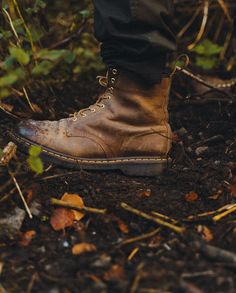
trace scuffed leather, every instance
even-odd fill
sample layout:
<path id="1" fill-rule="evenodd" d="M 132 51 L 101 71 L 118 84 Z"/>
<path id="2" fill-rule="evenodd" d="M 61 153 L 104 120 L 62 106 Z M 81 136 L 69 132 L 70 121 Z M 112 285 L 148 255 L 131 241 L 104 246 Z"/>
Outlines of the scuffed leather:
<path id="1" fill-rule="evenodd" d="M 145 85 L 141 85 L 135 78 L 122 73 L 118 77 L 112 95 L 109 90 L 104 94 L 112 97 L 103 101 L 104 108 L 94 106 L 95 112 L 86 111 L 86 117 L 78 116 L 76 122 L 69 118 L 58 121 L 35 121 L 29 120 L 20 124 L 18 128 L 18 133 L 25 138 L 62 154 L 76 157 L 87 158 L 100 158 L 154 156 L 166 156 L 170 150 L 171 144 L 171 130 L 168 121 L 168 113 L 167 108 L 170 83 L 170 78 L 164 78 L 161 83 L 151 87 Z"/>

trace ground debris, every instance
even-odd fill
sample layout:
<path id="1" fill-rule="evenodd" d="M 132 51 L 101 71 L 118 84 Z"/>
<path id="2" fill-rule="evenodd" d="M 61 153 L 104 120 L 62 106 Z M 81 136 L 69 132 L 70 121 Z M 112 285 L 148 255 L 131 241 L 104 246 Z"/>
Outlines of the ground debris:
<path id="1" fill-rule="evenodd" d="M 90 252 L 95 252 L 97 249 L 95 245 L 90 243 L 78 243 L 80 244 L 75 244 L 72 248 L 72 254 L 75 255 L 79 255 Z"/>
<path id="2" fill-rule="evenodd" d="M 56 208 L 53 213 L 50 220 L 50 223 L 54 230 L 57 231 L 62 230 L 73 225 L 74 221 L 79 221 L 86 215 L 74 209 L 58 208 Z M 83 209 L 84 205 L 84 203 L 82 199 L 79 195 L 66 193 L 62 196 L 61 200 L 65 205 L 70 204 L 75 205 L 82 209 Z"/>
<path id="3" fill-rule="evenodd" d="M 15 157 L 16 153 L 17 147 L 13 142 L 9 142 L 5 147 L 2 152 L 0 159 L 0 165 L 5 166 L 7 166 L 12 159 L 13 158 Z"/>
<path id="4" fill-rule="evenodd" d="M 235 267 L 236 269 L 236 254 L 234 253 L 221 248 L 206 244 L 205 243 L 196 241 L 194 244 L 194 245 L 198 251 L 199 250 L 202 253 L 207 257 L 215 261 L 219 261 L 223 263 L 229 263 Z"/>
<path id="5" fill-rule="evenodd" d="M 6 213 L 0 217 L 0 237 L 7 237 L 11 239 L 12 239 L 19 235 L 20 234 L 20 230 L 24 219 L 25 219 L 26 212 L 18 207 L 16 207 L 12 210 L 8 212 L 10 213 Z"/>

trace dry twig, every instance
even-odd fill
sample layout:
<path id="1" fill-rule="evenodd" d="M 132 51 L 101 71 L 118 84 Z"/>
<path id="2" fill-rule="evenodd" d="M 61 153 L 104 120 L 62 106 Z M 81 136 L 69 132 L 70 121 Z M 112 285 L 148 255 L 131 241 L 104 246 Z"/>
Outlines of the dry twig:
<path id="1" fill-rule="evenodd" d="M 180 227 L 170 223 L 166 222 L 163 220 L 156 217 L 150 215 L 134 208 L 125 203 L 121 203 L 121 207 L 126 210 L 132 213 L 144 218 L 148 220 L 150 220 L 160 225 L 170 229 L 177 233 L 182 233 L 186 230 L 185 229 L 184 227 Z"/>
<path id="2" fill-rule="evenodd" d="M 154 236 L 159 233 L 161 229 L 159 228 L 156 229 L 148 233 L 142 235 L 127 239 L 121 242 L 118 246 L 120 247 L 125 245 L 132 244 L 132 243 L 140 241 L 145 240 Z"/>
<path id="3" fill-rule="evenodd" d="M 19 185 L 13 173 L 9 172 L 9 174 L 11 177 L 17 189 L 21 199 L 25 207 L 26 211 L 27 212 L 30 219 L 34 218 L 33 217 L 31 212 L 26 201 Z"/>
<path id="4" fill-rule="evenodd" d="M 59 200 L 55 198 L 51 198 L 51 204 L 57 206 L 59 206 L 64 208 L 73 209 L 82 212 L 92 213 L 99 214 L 106 214 L 107 210 L 105 209 L 100 209 L 83 206 L 82 208 L 77 205 L 68 203 L 62 200 Z"/>

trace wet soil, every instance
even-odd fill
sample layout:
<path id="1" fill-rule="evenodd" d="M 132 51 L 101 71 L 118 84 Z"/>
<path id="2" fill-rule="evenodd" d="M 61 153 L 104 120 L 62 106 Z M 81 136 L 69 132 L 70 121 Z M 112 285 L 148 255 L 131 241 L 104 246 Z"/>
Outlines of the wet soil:
<path id="1" fill-rule="evenodd" d="M 234 189 L 236 170 L 236 120 L 234 114 L 235 104 L 210 100 L 199 103 L 199 99 L 185 99 L 189 89 L 185 86 L 181 87 L 181 82 L 176 81 L 173 90 L 170 108 L 172 125 L 175 132 L 175 141 L 171 156 L 174 162 L 160 177 L 149 178 L 127 177 L 117 172 L 90 172 L 65 170 L 54 166 L 42 175 L 36 176 L 23 166 L 17 177 L 19 183 L 26 195 L 32 190 L 34 201 L 38 202 L 38 215 L 31 220 L 26 216 L 20 234 L 12 239 L 5 237 L 0 241 L 0 283 L 6 292 L 47 292 L 51 293 L 88 292 L 188 292 L 192 293 L 209 292 L 236 292 L 236 214 L 232 213 L 215 223 L 210 215 L 190 221 L 189 216 L 216 210 L 226 205 L 235 203 L 236 193 Z M 87 206 L 109 210 L 108 214 L 102 215 L 89 214 L 74 226 L 61 232 L 54 231 L 50 225 L 50 217 L 54 209 L 48 200 L 52 197 L 60 198 L 65 192 L 80 194 Z M 97 89 L 93 82 L 80 85 L 68 85 L 62 91 L 54 92 L 59 98 L 50 101 L 52 110 L 47 116 L 63 117 L 80 106 L 90 104 L 94 99 Z M 179 234 L 170 229 L 159 226 L 155 223 L 125 210 L 121 206 L 122 202 L 149 214 L 154 211 L 177 220 L 179 225 L 186 228 L 185 233 Z M 70 251 L 75 243 L 92 243 L 97 247 L 95 251 L 76 256 Z M 12 195 L 12 201 L 2 202 L 0 208 L 3 214 L 11 210 L 13 205 L 21 206 L 17 193 Z M 27 247 L 20 246 L 21 233 L 30 230 L 37 231 L 35 236 Z M 124 244 L 124 240 L 152 232 L 160 227 L 156 234 L 130 244 Z M 8 178 L 5 170 L 1 168 L 1 183 Z M 48 99 L 37 101 L 41 108 L 45 107 Z M 25 156 L 18 153 L 18 162 L 24 162 Z M 9 121 L 2 116 L 0 125 L 4 126 Z M 212 253 L 212 248 L 218 248 L 217 253 Z M 45 163 L 46 170 L 50 164 Z M 7 139 L 0 143 L 5 144 Z"/>

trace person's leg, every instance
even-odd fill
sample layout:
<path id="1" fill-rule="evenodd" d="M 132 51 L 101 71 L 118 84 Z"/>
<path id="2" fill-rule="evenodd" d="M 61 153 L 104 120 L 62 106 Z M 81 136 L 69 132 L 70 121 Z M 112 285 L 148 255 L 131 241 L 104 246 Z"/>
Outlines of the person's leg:
<path id="1" fill-rule="evenodd" d="M 101 54 L 105 63 L 109 66 L 113 66 L 130 71 L 141 76 L 150 82 L 155 83 L 161 81 L 161 75 L 165 70 L 166 62 L 168 54 L 176 50 L 176 42 L 172 27 L 173 7 L 173 0 L 93 0 L 95 9 L 95 35 L 101 43 Z"/>
<path id="2" fill-rule="evenodd" d="M 171 130 L 168 120 L 168 113 L 167 108 L 170 85 L 170 78 L 164 74 L 167 54 L 175 49 L 175 41 L 169 25 L 169 18 L 171 10 L 171 2 L 164 0 L 105 0 L 95 0 L 96 12 L 96 35 L 102 42 L 102 55 L 109 68 L 106 77 L 100 78 L 100 83 L 107 88 L 95 104 L 86 109 L 82 109 L 71 118 L 54 121 L 25 121 L 19 125 L 17 132 L 13 134 L 13 138 L 22 145 L 28 147 L 32 145 L 41 145 L 43 154 L 51 160 L 63 165 L 81 169 L 103 170 L 118 169 L 129 175 L 159 175 L 166 165 L 171 144 Z"/>

